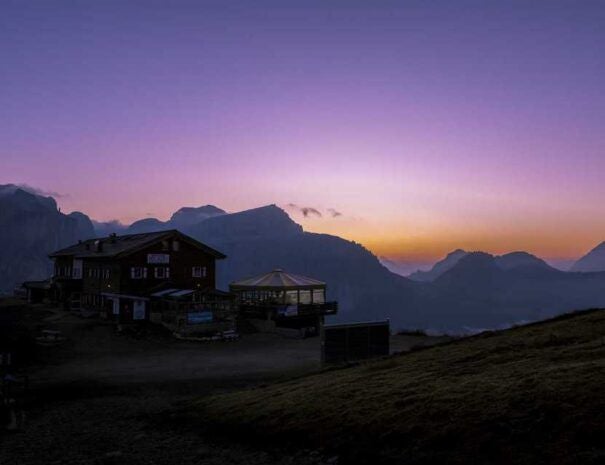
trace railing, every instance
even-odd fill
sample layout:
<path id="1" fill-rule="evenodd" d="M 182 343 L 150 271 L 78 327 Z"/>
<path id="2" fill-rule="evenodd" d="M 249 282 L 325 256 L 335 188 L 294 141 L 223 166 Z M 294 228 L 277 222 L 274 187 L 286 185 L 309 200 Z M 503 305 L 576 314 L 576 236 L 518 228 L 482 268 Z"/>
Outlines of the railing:
<path id="1" fill-rule="evenodd" d="M 334 301 L 332 302 L 305 304 L 293 304 L 289 305 L 266 303 L 252 303 L 240 304 L 239 309 L 241 314 L 248 317 L 266 318 L 268 313 L 275 318 L 287 318 L 305 316 L 312 316 L 333 315 L 337 313 L 338 309 L 338 303 Z"/>

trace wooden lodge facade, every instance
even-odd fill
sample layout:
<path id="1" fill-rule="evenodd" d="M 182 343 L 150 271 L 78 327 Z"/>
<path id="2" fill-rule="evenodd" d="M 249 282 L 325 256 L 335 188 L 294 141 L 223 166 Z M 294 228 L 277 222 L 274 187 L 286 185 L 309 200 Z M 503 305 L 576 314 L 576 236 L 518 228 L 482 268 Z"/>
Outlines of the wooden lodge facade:
<path id="1" fill-rule="evenodd" d="M 150 320 L 153 296 L 166 289 L 195 291 L 198 296 L 215 290 L 215 260 L 226 258 L 223 254 L 175 230 L 157 232 L 118 236 L 114 234 L 108 237 L 84 241 L 51 254 L 55 264 L 53 277 L 51 281 L 57 299 L 67 307 L 95 312 L 123 323 L 139 320 Z"/>

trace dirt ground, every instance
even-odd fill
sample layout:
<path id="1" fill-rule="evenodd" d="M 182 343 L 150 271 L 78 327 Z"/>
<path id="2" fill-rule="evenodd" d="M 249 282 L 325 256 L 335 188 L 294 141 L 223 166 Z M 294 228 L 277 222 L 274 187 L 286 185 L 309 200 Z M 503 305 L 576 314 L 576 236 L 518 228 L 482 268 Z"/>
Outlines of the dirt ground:
<path id="1" fill-rule="evenodd" d="M 39 328 L 60 330 L 68 340 L 59 346 L 40 349 L 37 364 L 27 369 L 30 386 L 25 408 L 26 420 L 23 430 L 0 436 L 0 465 L 55 464 L 223 464 L 299 464 L 337 463 L 337 457 L 325 457 L 315 451 L 269 450 L 256 448 L 237 438 L 215 437 L 211 431 L 200 432 L 174 419 L 171 413 L 185 407 L 189 400 L 202 395 L 269 383 L 320 370 L 320 338 L 291 339 L 276 335 L 262 334 L 245 335 L 240 341 L 203 343 L 179 341 L 160 331 L 151 330 L 133 334 L 118 333 L 114 324 L 96 319 L 84 319 L 66 312 L 38 308 Z M 393 352 L 424 343 L 422 338 L 395 336 L 392 342 Z"/>

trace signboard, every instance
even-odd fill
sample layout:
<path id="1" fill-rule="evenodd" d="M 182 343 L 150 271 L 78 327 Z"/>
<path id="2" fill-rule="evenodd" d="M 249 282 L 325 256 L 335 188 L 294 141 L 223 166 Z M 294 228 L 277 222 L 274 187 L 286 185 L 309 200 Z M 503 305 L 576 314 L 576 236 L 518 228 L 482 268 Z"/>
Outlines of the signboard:
<path id="1" fill-rule="evenodd" d="M 277 310 L 279 314 L 288 317 L 294 316 L 298 316 L 298 305 L 286 305 L 288 306 L 281 307 Z"/>
<path id="2" fill-rule="evenodd" d="M 198 324 L 209 323 L 213 321 L 213 313 L 210 311 L 200 311 L 196 312 L 191 312 L 187 313 L 187 324 Z"/>
<path id="3" fill-rule="evenodd" d="M 147 257 L 147 263 L 150 264 L 169 264 L 170 255 L 168 254 L 148 254 Z"/>
<path id="4" fill-rule="evenodd" d="M 144 320 L 145 318 L 145 301 L 134 301 L 133 312 L 133 320 Z"/>

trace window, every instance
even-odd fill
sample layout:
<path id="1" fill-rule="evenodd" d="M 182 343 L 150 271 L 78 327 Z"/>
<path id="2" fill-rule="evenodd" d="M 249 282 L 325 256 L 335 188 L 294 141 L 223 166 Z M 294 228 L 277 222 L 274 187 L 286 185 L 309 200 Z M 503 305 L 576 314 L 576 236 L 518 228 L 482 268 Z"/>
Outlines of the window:
<path id="1" fill-rule="evenodd" d="M 289 290 L 287 291 L 286 292 L 286 303 L 289 304 L 298 304 L 298 291 L 294 290 Z"/>
<path id="2" fill-rule="evenodd" d="M 321 304 L 325 303 L 325 294 L 323 289 L 315 289 L 317 290 L 313 290 L 313 303 L 317 303 Z"/>
<path id="3" fill-rule="evenodd" d="M 180 244 L 179 241 L 175 240 L 173 240 L 172 245 L 173 251 L 178 252 L 180 248 Z"/>
<path id="4" fill-rule="evenodd" d="M 199 266 L 196 266 L 192 267 L 192 277 L 197 278 L 201 278 L 206 277 L 206 273 L 207 273 L 206 267 Z"/>
<path id="5" fill-rule="evenodd" d="M 300 290 L 299 293 L 299 303 L 304 304 L 310 304 L 311 302 L 311 291 L 309 290 Z"/>
<path id="6" fill-rule="evenodd" d="M 103 278 L 105 279 L 109 279 L 110 277 L 110 269 L 108 268 L 106 269 L 104 269 Z"/>
<path id="7" fill-rule="evenodd" d="M 131 279 L 143 279 L 147 278 L 147 268 L 145 267 L 131 267 Z"/>
<path id="8" fill-rule="evenodd" d="M 160 279 L 166 279 L 170 277 L 170 271 L 169 267 L 155 267 L 154 274 L 155 272 L 155 278 Z"/>

